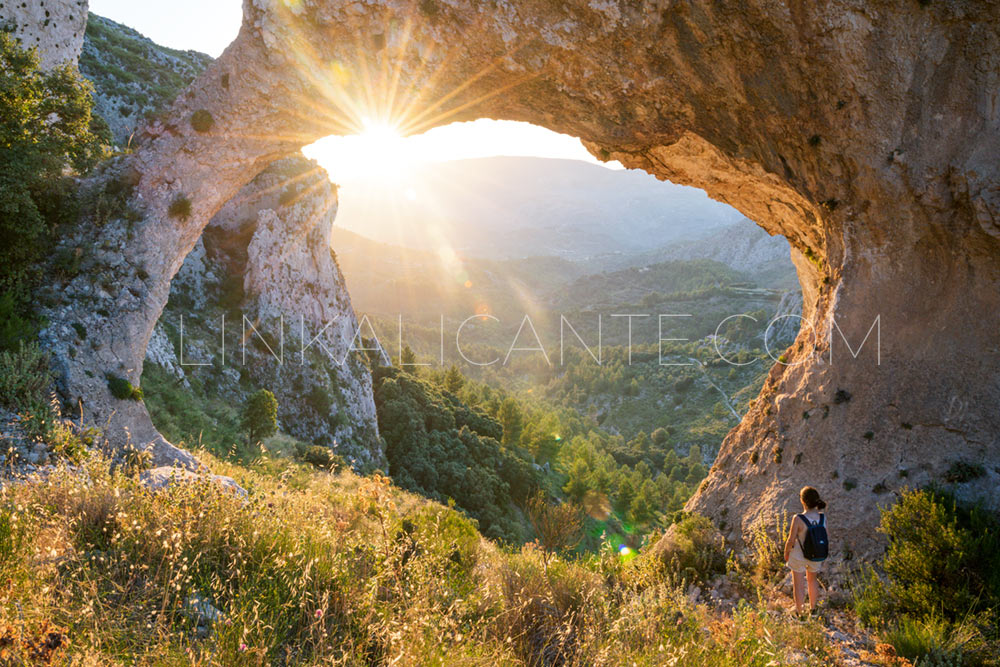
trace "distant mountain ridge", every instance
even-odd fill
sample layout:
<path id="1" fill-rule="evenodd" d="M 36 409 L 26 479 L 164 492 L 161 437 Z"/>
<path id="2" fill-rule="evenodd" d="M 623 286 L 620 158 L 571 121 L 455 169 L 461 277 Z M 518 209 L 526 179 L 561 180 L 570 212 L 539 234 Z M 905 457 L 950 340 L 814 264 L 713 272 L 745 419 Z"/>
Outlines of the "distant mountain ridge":
<path id="1" fill-rule="evenodd" d="M 497 259 L 549 256 L 580 260 L 612 252 L 639 253 L 682 239 L 691 239 L 740 220 L 742 216 L 730 207 L 710 199 L 700 190 L 660 181 L 642 171 L 614 170 L 581 161 L 530 157 L 493 157 L 432 164 L 413 176 L 407 187 L 387 187 L 381 196 L 363 196 L 349 186 L 342 188 L 338 225 L 378 241 L 409 247 L 435 249 L 443 244 L 469 256 Z"/>

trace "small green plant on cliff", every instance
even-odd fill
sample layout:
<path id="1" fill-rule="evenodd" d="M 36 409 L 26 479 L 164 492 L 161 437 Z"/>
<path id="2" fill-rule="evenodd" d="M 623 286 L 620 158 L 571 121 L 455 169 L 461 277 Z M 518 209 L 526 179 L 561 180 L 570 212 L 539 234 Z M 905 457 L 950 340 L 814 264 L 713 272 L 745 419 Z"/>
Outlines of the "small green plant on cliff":
<path id="1" fill-rule="evenodd" d="M 183 220 L 187 220 L 190 216 L 192 211 L 192 205 L 190 200 L 184 194 L 178 194 L 172 201 L 168 208 L 168 213 L 171 217 Z"/>
<path id="2" fill-rule="evenodd" d="M 969 482 L 982 477 L 986 475 L 986 470 L 981 464 L 964 461 L 954 461 L 944 476 L 945 482 L 960 484 Z"/>
<path id="3" fill-rule="evenodd" d="M 241 422 L 248 444 L 253 444 L 272 435 L 277 432 L 277 413 L 278 405 L 275 396 L 269 390 L 261 389 L 249 397 L 243 411 Z"/>
<path id="4" fill-rule="evenodd" d="M 109 374 L 106 378 L 109 390 L 114 397 L 121 400 L 143 401 L 143 393 L 141 389 L 131 384 L 127 379 L 117 376 Z"/>
<path id="5" fill-rule="evenodd" d="M 209 110 L 201 109 L 194 112 L 191 117 L 191 125 L 194 130 L 200 133 L 205 133 L 210 131 L 213 127 L 215 122 L 213 117 Z"/>

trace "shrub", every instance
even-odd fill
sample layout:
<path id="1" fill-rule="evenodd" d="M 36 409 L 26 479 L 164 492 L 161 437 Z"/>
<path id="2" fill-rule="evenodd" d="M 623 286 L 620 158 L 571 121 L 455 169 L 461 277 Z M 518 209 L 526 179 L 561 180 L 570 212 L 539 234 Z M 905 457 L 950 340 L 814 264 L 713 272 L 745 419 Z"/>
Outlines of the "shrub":
<path id="1" fill-rule="evenodd" d="M 333 452 L 330 448 L 317 445 L 305 447 L 298 457 L 303 461 L 310 464 L 317 468 L 332 471 L 342 469 L 346 467 L 346 462 L 342 457 Z"/>
<path id="2" fill-rule="evenodd" d="M 973 608 L 986 609 L 1000 607 L 1000 526 L 995 517 L 977 508 L 965 509 L 951 496 L 929 490 L 905 491 L 899 501 L 883 514 L 879 530 L 888 536 L 890 543 L 882 564 L 890 582 L 889 593 L 902 611 L 918 615 L 943 614 L 946 619 L 959 619 Z"/>
<path id="3" fill-rule="evenodd" d="M 272 435 L 277 431 L 277 410 L 278 406 L 275 396 L 269 390 L 261 389 L 254 394 L 248 399 L 243 411 L 241 421 L 242 427 L 247 436 L 248 443 L 252 444 Z"/>
<path id="4" fill-rule="evenodd" d="M 214 119 L 212 115 L 208 110 L 201 109 L 194 112 L 191 117 L 191 125 L 194 130 L 200 133 L 210 132 L 214 125 Z"/>
<path id="5" fill-rule="evenodd" d="M 654 553 L 669 572 L 688 582 L 704 582 L 714 575 L 725 571 L 726 559 L 723 539 L 708 518 L 694 513 L 683 513 L 681 519 L 670 527 L 654 548 Z"/>
<path id="6" fill-rule="evenodd" d="M 190 217 L 192 210 L 192 205 L 190 200 L 183 194 L 178 194 L 171 203 L 168 208 L 168 215 L 174 218 L 185 220 Z"/>
<path id="7" fill-rule="evenodd" d="M 962 461 L 953 462 L 944 476 L 944 480 L 949 483 L 966 483 L 985 476 L 986 472 L 985 468 L 981 464 Z"/>
<path id="8" fill-rule="evenodd" d="M 73 464 L 80 464 L 88 455 L 88 450 L 94 446 L 102 434 L 96 429 L 91 428 L 85 429 L 78 429 L 73 423 L 58 419 L 53 421 L 51 426 L 45 436 L 45 441 L 52 455 L 56 457 L 67 461 Z"/>
<path id="9" fill-rule="evenodd" d="M 0 351 L 0 405 L 15 412 L 37 409 L 41 406 L 47 405 L 49 388 L 53 379 L 49 366 L 48 356 L 34 343 L 28 344 L 20 343 L 17 351 Z"/>
<path id="10" fill-rule="evenodd" d="M 543 565 L 547 573 L 550 558 L 557 552 L 574 548 L 582 540 L 583 512 L 580 507 L 570 503 L 548 502 L 543 493 L 539 492 L 536 496 L 529 500 L 526 508 L 529 519 L 537 537 L 537 542 L 543 553 Z"/>
<path id="11" fill-rule="evenodd" d="M 881 565 L 886 577 L 881 578 L 869 567 L 852 586 L 854 607 L 862 623 L 881 630 L 885 639 L 907 658 L 920 660 L 919 664 L 977 664 L 976 655 L 998 641 L 997 614 L 1000 609 L 1000 524 L 995 517 L 976 508 L 964 508 L 948 495 L 934 490 L 905 490 L 897 503 L 883 512 L 879 529 L 889 537 L 889 546 Z"/>
<path id="12" fill-rule="evenodd" d="M 109 390 L 114 397 L 121 400 L 143 401 L 143 393 L 141 389 L 131 384 L 127 379 L 108 374 L 106 378 Z"/>

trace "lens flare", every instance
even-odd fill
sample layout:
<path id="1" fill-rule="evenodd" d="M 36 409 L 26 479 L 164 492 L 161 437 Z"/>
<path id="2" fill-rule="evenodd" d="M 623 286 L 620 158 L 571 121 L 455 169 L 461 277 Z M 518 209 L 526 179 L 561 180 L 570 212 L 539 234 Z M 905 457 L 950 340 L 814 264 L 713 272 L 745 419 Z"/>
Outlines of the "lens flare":
<path id="1" fill-rule="evenodd" d="M 609 518 L 612 509 L 610 501 L 607 495 L 598 491 L 590 490 L 585 494 L 582 502 L 585 512 L 592 518 L 599 521 L 605 521 Z"/>

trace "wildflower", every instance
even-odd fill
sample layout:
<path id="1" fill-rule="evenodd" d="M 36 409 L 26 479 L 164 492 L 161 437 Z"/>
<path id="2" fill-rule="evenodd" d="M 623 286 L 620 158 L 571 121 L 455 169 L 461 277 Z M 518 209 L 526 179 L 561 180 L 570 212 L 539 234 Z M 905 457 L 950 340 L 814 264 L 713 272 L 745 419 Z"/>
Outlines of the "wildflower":
<path id="1" fill-rule="evenodd" d="M 248 648 L 246 644 L 245 643 L 241 643 L 239 648 L 240 652 L 246 652 Z"/>
<path id="2" fill-rule="evenodd" d="M 317 609 L 314 615 L 316 619 L 318 619 L 322 618 L 323 614 L 323 610 L 321 609 Z"/>

